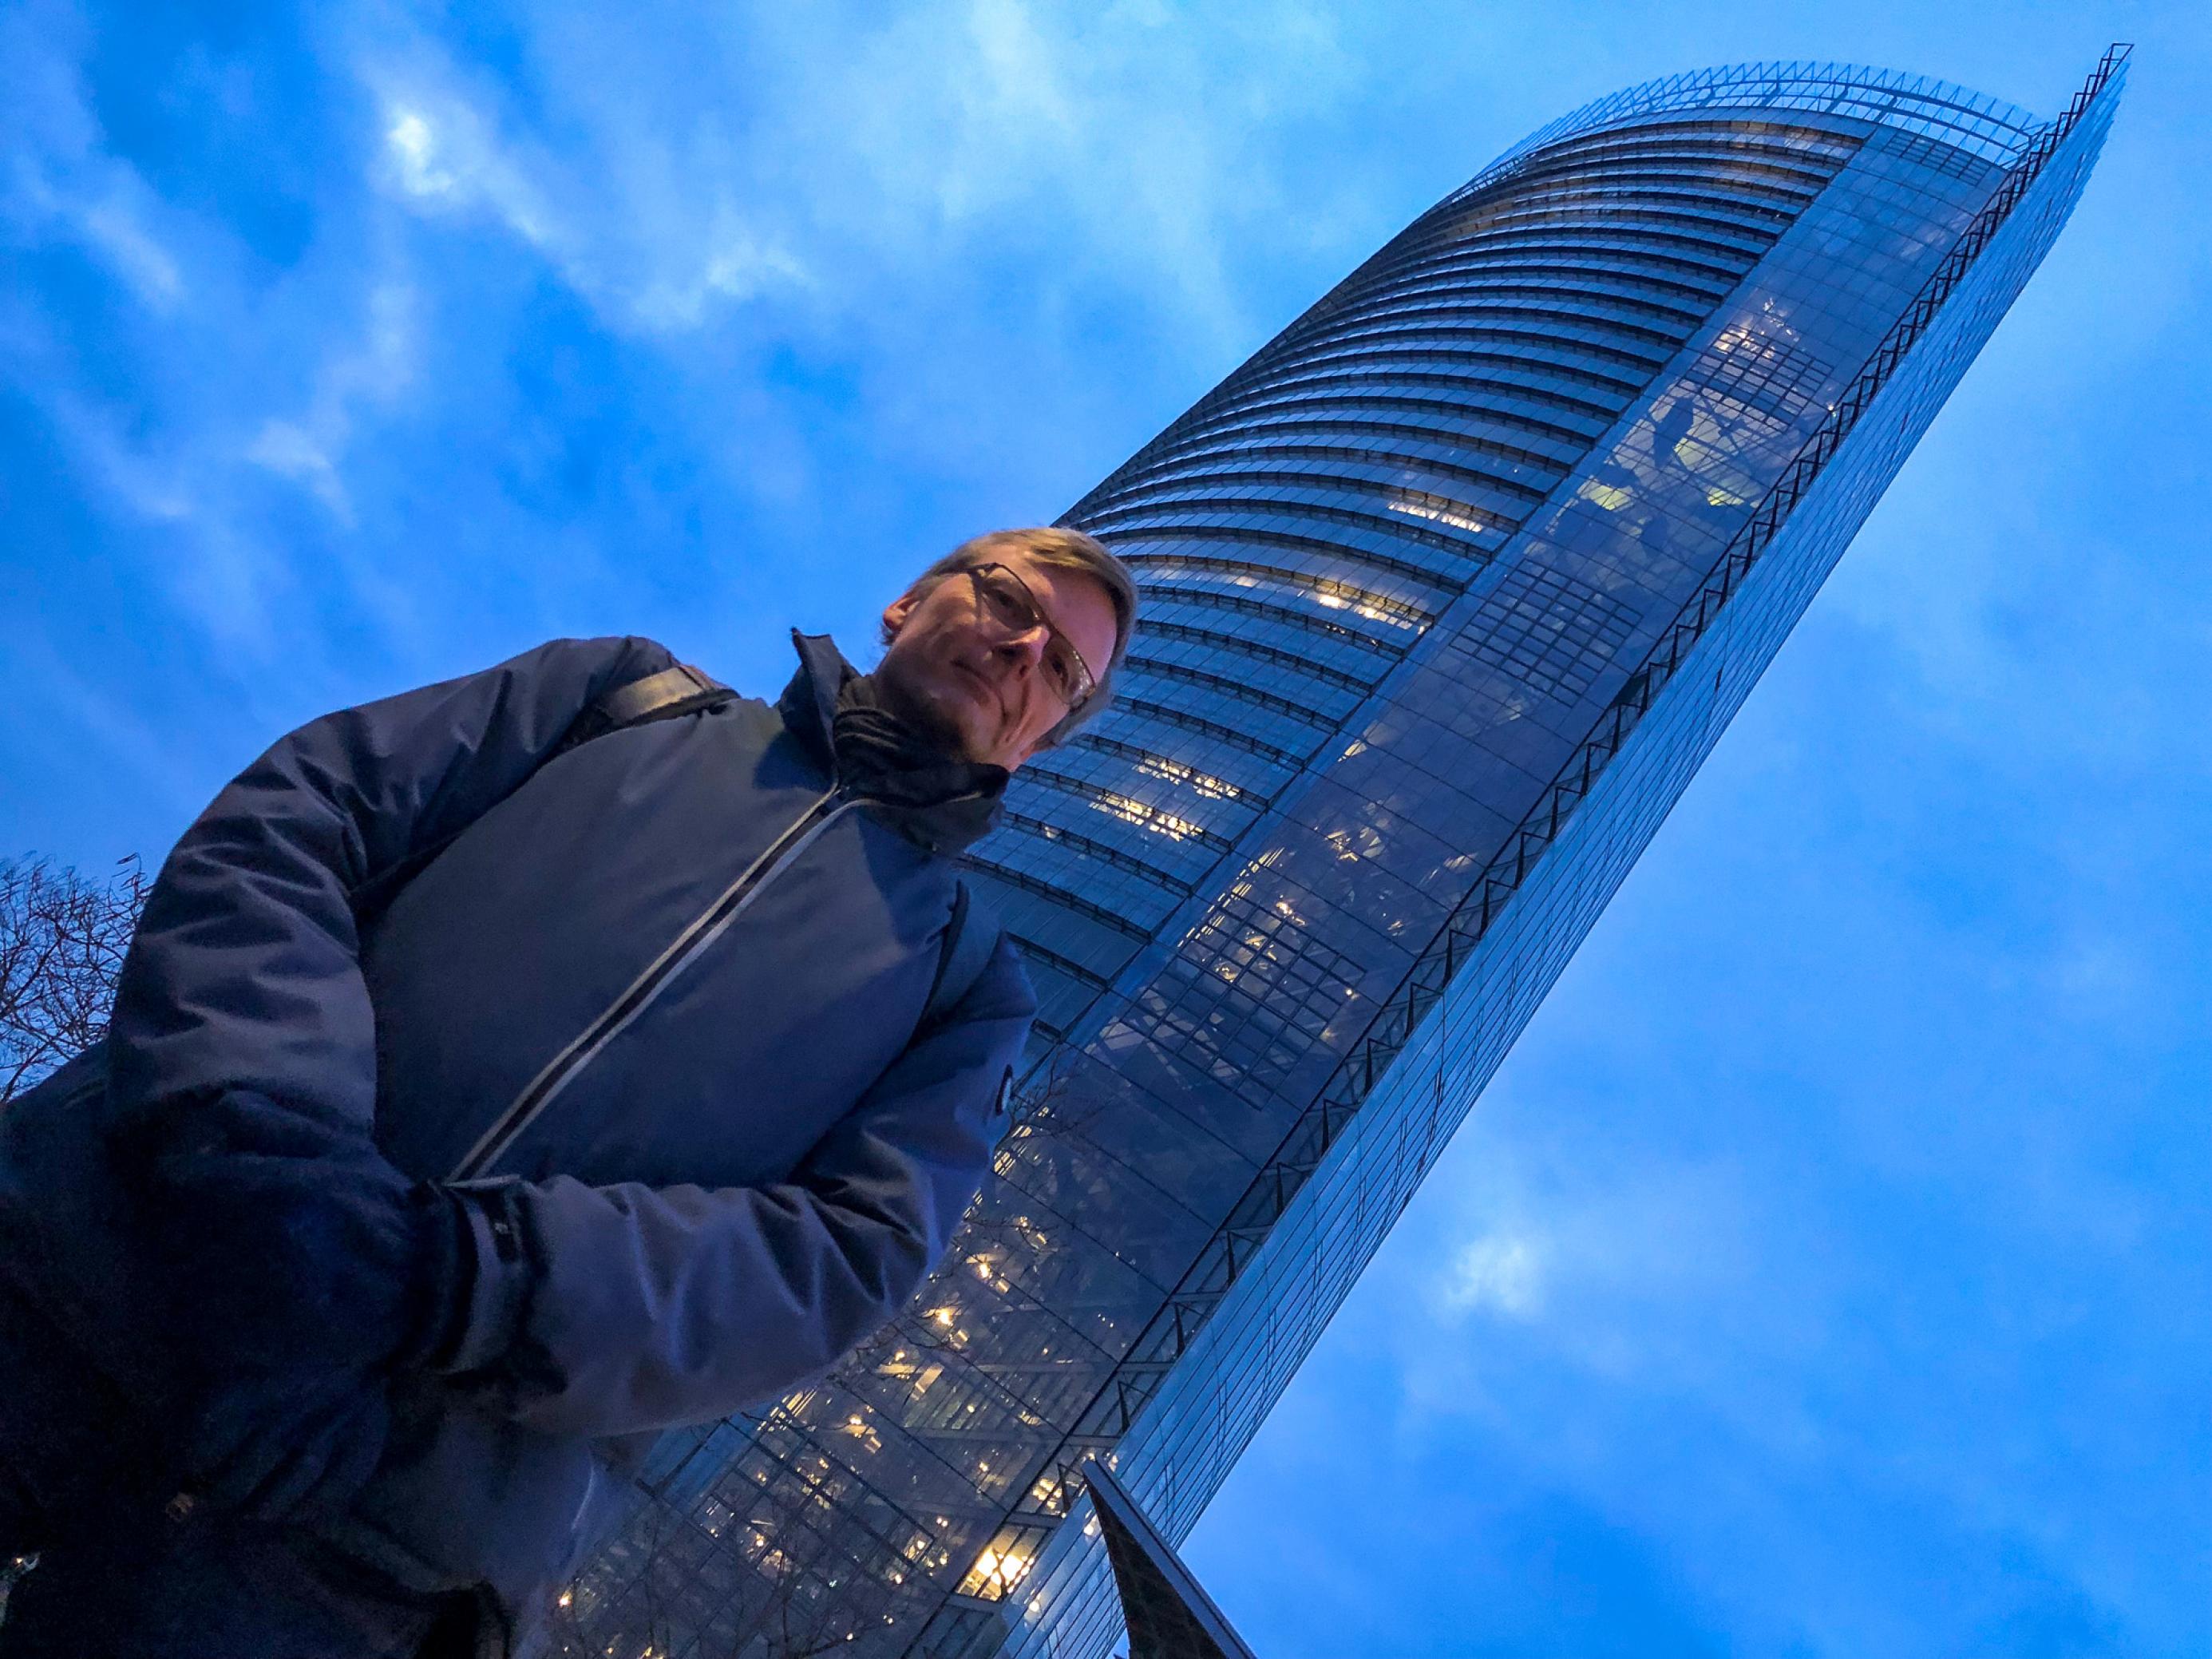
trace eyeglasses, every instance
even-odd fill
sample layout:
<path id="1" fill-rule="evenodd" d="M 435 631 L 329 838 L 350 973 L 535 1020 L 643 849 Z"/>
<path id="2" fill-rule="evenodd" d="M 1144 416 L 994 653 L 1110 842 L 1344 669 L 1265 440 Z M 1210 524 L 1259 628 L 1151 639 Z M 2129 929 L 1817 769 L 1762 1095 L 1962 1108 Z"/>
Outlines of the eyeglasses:
<path id="1" fill-rule="evenodd" d="M 1026 583 L 1016 572 L 1001 563 L 986 562 L 967 568 L 981 613 L 1016 635 L 1025 634 L 1042 626 L 1048 635 L 1040 664 L 1049 688 L 1071 714 L 1097 693 L 1096 681 L 1079 652 L 1062 635 Z"/>

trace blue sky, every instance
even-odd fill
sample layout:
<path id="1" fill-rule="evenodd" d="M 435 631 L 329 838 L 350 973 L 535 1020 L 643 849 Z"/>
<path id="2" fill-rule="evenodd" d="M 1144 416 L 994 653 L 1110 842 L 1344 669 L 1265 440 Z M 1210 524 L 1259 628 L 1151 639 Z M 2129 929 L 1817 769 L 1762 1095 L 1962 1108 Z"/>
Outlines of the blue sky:
<path id="1" fill-rule="evenodd" d="M 790 623 L 860 641 L 902 573 L 978 527 L 1048 519 L 1417 211 L 1551 116 L 1648 75 L 1748 58 L 1830 57 L 1931 72 L 2051 112 L 2114 37 L 2139 43 L 2129 100 L 2081 212 L 1559 987 L 1189 1546 L 1190 1559 L 1265 1659 L 1367 1655 L 2171 1656 L 2212 1651 L 2212 883 L 2207 554 L 2211 18 L 2197 4 L 1364 4 L 769 6 L 83 8 L 21 0 L 0 13 L 0 849 L 96 865 L 161 850 L 216 786 L 274 732 L 325 708 L 477 665 L 556 633 L 647 632 L 744 687 L 781 684 Z"/>

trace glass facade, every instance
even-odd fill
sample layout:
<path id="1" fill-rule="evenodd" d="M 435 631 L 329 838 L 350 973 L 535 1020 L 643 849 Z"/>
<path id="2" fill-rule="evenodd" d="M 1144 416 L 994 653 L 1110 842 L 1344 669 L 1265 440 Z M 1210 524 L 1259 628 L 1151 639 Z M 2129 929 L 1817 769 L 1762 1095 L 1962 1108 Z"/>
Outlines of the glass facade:
<path id="1" fill-rule="evenodd" d="M 568 1591 L 562 1633 L 571 1652 L 660 1658 L 826 1651 L 908 1659 L 1097 1659 L 1117 1637 L 1118 1606 L 1080 1467 L 1104 1458 L 1170 1543 L 1183 1539 L 1487 1079 L 2071 211 L 2104 137 L 2125 69 L 2117 50 L 2054 122 L 1940 82 L 1832 66 L 1763 64 L 1676 77 L 1614 95 L 1545 129 L 1420 217 L 1076 505 L 1064 520 L 1114 544 L 1146 586 L 1140 630 L 1112 710 L 1017 778 L 1004 827 L 975 849 L 972 874 L 1024 946 L 1042 1003 L 1020 1112 L 946 1264 L 898 1322 L 833 1376 L 752 1418 L 670 1437 L 653 1459 L 635 1523 Z"/>

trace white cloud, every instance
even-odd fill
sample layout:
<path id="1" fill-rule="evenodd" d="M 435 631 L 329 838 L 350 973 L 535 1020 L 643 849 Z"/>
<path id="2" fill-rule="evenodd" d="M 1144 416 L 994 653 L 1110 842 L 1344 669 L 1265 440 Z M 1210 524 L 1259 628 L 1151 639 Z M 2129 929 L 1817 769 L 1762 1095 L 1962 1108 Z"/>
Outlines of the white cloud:
<path id="1" fill-rule="evenodd" d="M 672 332 L 695 327 L 708 320 L 710 310 L 718 301 L 739 302 L 781 289 L 797 289 L 809 286 L 813 279 L 803 264 L 782 245 L 757 240 L 752 231 L 732 223 L 724 229 L 725 240 L 706 254 L 704 266 L 688 276 L 653 280 L 636 296 L 632 307 L 637 318 L 653 330 Z"/>
<path id="2" fill-rule="evenodd" d="M 1681 1334 L 1698 1321 L 1718 1319 L 1757 1273 L 1747 1242 L 1764 1219 L 1733 1164 L 1695 1161 L 1652 1147 L 1641 1158 L 1622 1159 L 1563 1125 L 1523 1121 L 1510 1078 L 1461 1132 L 1431 1184 L 1451 1194 L 1433 1221 L 1413 1217 L 1401 1227 L 1414 1260 L 1420 1317 L 1405 1319 L 1402 1360 L 1408 1403 L 1418 1414 L 1487 1411 L 1484 1382 L 1509 1326 L 1518 1352 L 1543 1354 L 1591 1377 L 1693 1378 L 1710 1363 Z"/>
<path id="3" fill-rule="evenodd" d="M 518 237 L 537 247 L 556 249 L 561 237 L 527 159 L 511 154 L 473 108 L 457 94 L 426 88 L 413 98 L 392 103 L 384 134 L 392 178 L 404 195 L 424 203 L 459 210 L 485 208 Z"/>
<path id="4" fill-rule="evenodd" d="M 303 427 L 294 422 L 273 419 L 267 422 L 246 452 L 246 459 L 276 474 L 304 483 L 343 521 L 352 522 L 352 506 L 327 449 Z"/>
<path id="5" fill-rule="evenodd" d="M 199 507 L 184 468 L 172 460 L 156 457 L 126 436 L 121 419 L 112 410 L 66 386 L 49 387 L 44 399 L 44 414 L 68 452 L 76 457 L 100 500 L 118 505 L 144 521 L 160 526 L 191 520 Z"/>
<path id="6" fill-rule="evenodd" d="M 69 46 L 82 44 L 79 20 L 21 6 L 0 13 L 0 149 L 10 163 L 0 178 L 0 220 L 34 242 L 51 239 L 74 241 L 97 259 L 148 309 L 167 315 L 185 297 L 182 265 L 155 222 L 177 218 L 128 162 L 109 152 L 88 105 Z"/>
<path id="7" fill-rule="evenodd" d="M 453 174 L 433 164 L 434 137 L 428 120 L 417 111 L 404 108 L 395 112 L 386 133 L 387 143 L 397 162 L 400 184 L 410 194 L 419 196 L 445 196 L 453 193 L 457 182 Z"/>
<path id="8" fill-rule="evenodd" d="M 1538 1244 L 1527 1237 L 1500 1233 L 1484 1237 L 1464 1246 L 1452 1260 L 1438 1287 L 1438 1301 L 1448 1313 L 1491 1311 L 1518 1318 L 1528 1318 L 1538 1311 L 1543 1290 L 1541 1264 Z"/>
<path id="9" fill-rule="evenodd" d="M 244 459 L 271 472 L 302 483 L 345 526 L 354 524 L 354 508 L 339 469 L 361 406 L 389 407 L 414 380 L 416 351 L 415 290 L 405 282 L 386 278 L 368 291 L 366 323 L 356 340 L 343 343 L 331 354 L 319 374 L 307 410 L 296 418 L 273 417 L 266 421 L 244 452 Z"/>
<path id="10" fill-rule="evenodd" d="M 387 181 L 421 210 L 435 213 L 483 213 L 548 259 L 568 283 L 618 323 L 659 332 L 680 331 L 704 323 L 720 304 L 741 302 L 779 289 L 806 287 L 810 274 L 785 242 L 739 213 L 710 168 L 687 168 L 680 157 L 659 153 L 645 178 L 592 177 L 526 137 L 507 134 L 455 85 L 459 72 L 427 46 L 417 46 L 404 68 L 380 66 L 367 76 L 390 105 L 384 137 Z M 614 171 L 625 149 L 636 149 L 652 127 L 648 113 L 635 131 L 609 132 L 607 148 L 589 147 L 585 157 L 605 155 Z"/>
<path id="11" fill-rule="evenodd" d="M 1060 245 L 1034 269 L 1033 292 L 1059 292 L 1073 278 L 1139 286 L 1200 331 L 1251 343 L 1223 256 L 1241 231 L 1296 226 L 1254 145 L 1267 108 L 1325 102 L 1341 69 L 1329 27 L 1291 0 L 1202 20 L 1154 3 L 1073 13 L 1012 0 L 947 0 L 888 15 L 832 7 L 699 18 L 639 41 L 547 21 L 531 31 L 532 100 L 476 76 L 433 34 L 399 25 L 356 39 L 353 60 L 384 110 L 380 179 L 416 213 L 488 216 L 541 253 L 566 282 L 617 326 L 670 334 L 710 325 L 746 304 L 788 298 L 840 330 L 882 316 L 898 288 L 977 280 L 977 260 L 1022 248 L 1047 221 L 1062 226 Z"/>
<path id="12" fill-rule="evenodd" d="M 173 313 L 185 295 L 185 285 L 178 259 L 146 222 L 157 207 L 133 168 L 102 155 L 63 161 L 52 157 L 20 156 L 5 194 L 5 213 L 37 238 L 75 242 L 107 269 L 143 306 L 160 315 Z"/>
<path id="13" fill-rule="evenodd" d="M 184 283 L 177 261 L 140 217 L 132 199 L 145 193 L 134 173 L 126 168 L 118 168 L 111 192 L 105 201 L 79 204 L 73 213 L 88 243 L 98 251 L 144 304 L 163 313 L 173 309 L 184 295 Z"/>

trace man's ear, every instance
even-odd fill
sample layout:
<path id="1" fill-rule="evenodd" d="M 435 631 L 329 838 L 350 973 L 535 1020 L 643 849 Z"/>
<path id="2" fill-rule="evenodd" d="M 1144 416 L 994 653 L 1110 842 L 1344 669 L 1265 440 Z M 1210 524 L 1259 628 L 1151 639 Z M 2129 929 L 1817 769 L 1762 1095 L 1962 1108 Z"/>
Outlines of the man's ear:
<path id="1" fill-rule="evenodd" d="M 920 601 L 921 596 L 909 591 L 884 608 L 881 619 L 884 640 L 887 643 L 896 636 Z"/>

